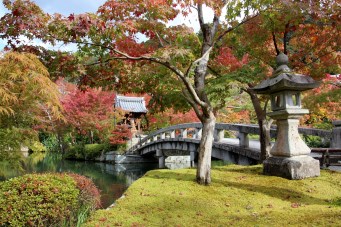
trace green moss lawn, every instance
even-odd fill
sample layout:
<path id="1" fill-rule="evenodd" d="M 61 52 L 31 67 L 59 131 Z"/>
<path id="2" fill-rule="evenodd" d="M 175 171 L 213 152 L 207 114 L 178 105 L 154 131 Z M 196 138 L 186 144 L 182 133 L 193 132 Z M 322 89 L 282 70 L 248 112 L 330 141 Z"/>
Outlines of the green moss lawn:
<path id="1" fill-rule="evenodd" d="M 134 183 L 127 191 L 124 198 L 118 200 L 115 206 L 108 210 L 99 210 L 86 225 L 91 226 L 212 226 L 341 226 L 341 172 L 321 171 L 321 177 L 294 181 L 281 178 L 262 175 L 262 166 L 241 166 L 231 165 L 220 167 L 214 167 L 212 171 L 212 184 L 208 186 L 202 186 L 195 183 L 195 169 L 169 170 L 155 170 L 151 171 Z"/>

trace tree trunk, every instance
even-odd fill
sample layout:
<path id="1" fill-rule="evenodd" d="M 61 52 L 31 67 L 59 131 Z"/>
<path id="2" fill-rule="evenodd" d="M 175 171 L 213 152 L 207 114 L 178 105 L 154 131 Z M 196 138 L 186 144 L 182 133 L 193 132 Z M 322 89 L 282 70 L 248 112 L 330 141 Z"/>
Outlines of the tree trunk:
<path id="1" fill-rule="evenodd" d="M 258 119 L 258 123 L 260 130 L 260 140 L 261 158 L 261 162 L 262 162 L 270 156 L 271 144 L 270 130 L 270 126 L 268 126 L 266 119 Z"/>
<path id="2" fill-rule="evenodd" d="M 252 89 L 249 88 L 244 90 L 250 95 L 252 103 L 256 113 L 257 118 L 260 131 L 260 139 L 261 163 L 267 158 L 269 157 L 270 153 L 271 145 L 270 128 L 271 124 L 268 124 L 266 118 L 266 111 L 261 106 L 260 100 L 259 99 Z"/>
<path id="3" fill-rule="evenodd" d="M 198 165 L 197 170 L 196 179 L 199 184 L 207 185 L 211 183 L 211 160 L 212 148 L 214 137 L 214 131 L 216 120 L 216 119 L 212 111 L 209 114 L 209 116 L 204 118 L 202 122 L 203 126 L 202 131 L 202 136 L 199 147 L 199 152 Z"/>

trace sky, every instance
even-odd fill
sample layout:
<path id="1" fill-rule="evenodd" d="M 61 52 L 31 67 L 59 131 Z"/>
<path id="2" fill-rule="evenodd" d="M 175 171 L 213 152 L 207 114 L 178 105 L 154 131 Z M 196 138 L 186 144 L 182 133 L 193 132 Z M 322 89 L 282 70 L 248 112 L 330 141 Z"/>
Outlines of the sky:
<path id="1" fill-rule="evenodd" d="M 72 13 L 78 14 L 88 12 L 96 12 L 99 6 L 103 4 L 106 0 L 35 0 L 34 2 L 41 7 L 43 11 L 51 14 L 55 13 L 59 13 L 64 15 L 68 15 Z M 53 48 L 58 49 L 65 51 L 71 51 L 75 49 L 75 45 L 64 45 L 60 44 Z M 1 0 L 0 7 L 0 19 L 8 11 L 3 5 Z M 0 51 L 3 50 L 7 40 L 0 40 Z M 52 48 L 51 46 L 42 43 L 35 39 L 33 42 L 41 45 L 48 48 Z"/>
<path id="2" fill-rule="evenodd" d="M 78 14 L 88 12 L 96 12 L 99 6 L 100 6 L 107 0 L 37 0 L 33 0 L 37 5 L 41 7 L 44 12 L 51 14 L 55 13 L 59 13 L 63 15 L 68 15 L 72 13 Z M 194 31 L 199 31 L 199 24 L 194 13 L 185 18 L 179 15 L 174 21 L 168 24 L 169 26 L 182 24 L 184 23 L 189 26 L 193 27 Z M 59 44 L 54 47 L 48 45 L 41 42 L 37 40 L 33 40 L 33 44 L 38 44 L 44 46 L 45 48 L 49 48 L 58 49 L 64 51 L 71 51 L 76 50 L 76 45 L 69 45 Z M 0 19 L 8 11 L 3 5 L 1 0 L 0 2 Z M 0 51 L 3 49 L 7 41 L 0 39 Z M 209 13 L 205 12 L 205 16 L 206 15 L 210 15 L 205 18 L 205 21 L 207 17 L 208 21 L 211 13 L 213 19 L 213 12 Z M 22 40 L 27 40 L 27 38 Z"/>

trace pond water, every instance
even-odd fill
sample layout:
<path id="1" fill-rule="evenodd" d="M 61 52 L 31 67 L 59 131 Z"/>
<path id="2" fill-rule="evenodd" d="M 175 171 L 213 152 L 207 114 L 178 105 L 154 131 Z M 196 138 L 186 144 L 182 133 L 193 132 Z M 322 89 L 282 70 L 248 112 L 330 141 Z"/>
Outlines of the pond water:
<path id="1" fill-rule="evenodd" d="M 154 163 L 136 164 L 124 164 L 126 165 L 118 164 L 110 164 L 94 162 L 86 162 L 63 160 L 59 157 L 55 155 L 48 155 L 46 156 L 36 157 L 25 162 L 24 171 L 9 171 L 5 174 L 0 174 L 0 181 L 27 173 L 31 173 L 38 172 L 36 173 L 49 172 L 72 172 L 86 176 L 92 179 L 101 192 L 102 207 L 105 208 L 113 204 L 116 199 L 120 198 L 129 185 L 150 170 L 158 168 L 158 165 Z"/>

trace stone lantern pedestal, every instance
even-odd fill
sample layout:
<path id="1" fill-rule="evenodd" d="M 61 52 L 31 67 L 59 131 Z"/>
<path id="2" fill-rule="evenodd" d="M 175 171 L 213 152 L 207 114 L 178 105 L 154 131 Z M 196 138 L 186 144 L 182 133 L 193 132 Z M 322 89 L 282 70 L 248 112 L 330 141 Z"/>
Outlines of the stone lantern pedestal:
<path id="1" fill-rule="evenodd" d="M 259 94 L 266 94 L 270 95 L 272 112 L 267 115 L 276 120 L 277 128 L 277 136 L 276 141 L 270 152 L 270 157 L 263 162 L 263 170 L 264 174 L 278 176 L 290 179 L 301 179 L 320 175 L 320 168 L 319 161 L 307 155 L 312 151 L 310 149 L 301 138 L 298 132 L 299 120 L 302 116 L 309 113 L 309 110 L 301 108 L 301 101 L 300 92 L 306 90 L 319 86 L 311 77 L 292 73 L 290 69 L 287 65 L 288 59 L 286 55 L 280 53 L 276 59 L 278 67 L 272 78 L 265 80 L 254 88 L 255 92 Z"/>

